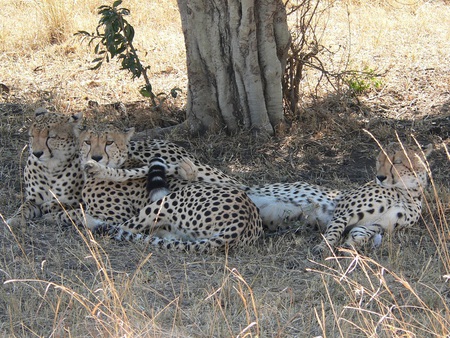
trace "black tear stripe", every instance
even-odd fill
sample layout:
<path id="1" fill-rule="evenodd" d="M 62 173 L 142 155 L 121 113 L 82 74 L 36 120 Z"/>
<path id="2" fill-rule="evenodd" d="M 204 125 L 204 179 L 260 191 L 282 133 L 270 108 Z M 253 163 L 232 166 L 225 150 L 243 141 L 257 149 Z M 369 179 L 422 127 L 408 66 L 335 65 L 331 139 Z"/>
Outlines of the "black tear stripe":
<path id="1" fill-rule="evenodd" d="M 53 155 L 51 148 L 49 146 L 48 142 L 50 138 L 51 137 L 47 137 L 46 139 L 46 143 L 45 141 L 46 147 L 48 148 L 50 155 L 50 159 L 51 157 L 52 159 Z"/>

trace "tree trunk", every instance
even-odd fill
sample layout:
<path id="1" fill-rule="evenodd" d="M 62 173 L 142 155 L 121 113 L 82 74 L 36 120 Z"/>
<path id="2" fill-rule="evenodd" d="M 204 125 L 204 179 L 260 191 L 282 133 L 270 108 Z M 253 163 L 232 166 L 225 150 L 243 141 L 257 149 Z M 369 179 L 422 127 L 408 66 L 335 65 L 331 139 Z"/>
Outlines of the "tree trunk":
<path id="1" fill-rule="evenodd" d="M 252 129 L 273 134 L 284 123 L 282 101 L 282 80 L 288 48 L 290 43 L 290 36 L 286 20 L 286 12 L 282 0 L 178 0 L 186 46 L 188 76 L 187 121 L 190 131 L 194 133 L 224 129 L 228 132 L 233 133 L 241 129 Z"/>

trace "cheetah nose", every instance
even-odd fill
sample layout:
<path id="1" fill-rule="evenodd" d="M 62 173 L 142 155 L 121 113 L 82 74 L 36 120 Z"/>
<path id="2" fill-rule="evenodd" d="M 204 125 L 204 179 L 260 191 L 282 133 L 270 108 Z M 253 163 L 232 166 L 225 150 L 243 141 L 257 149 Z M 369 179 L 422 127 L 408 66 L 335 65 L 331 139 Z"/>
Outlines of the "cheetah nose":
<path id="1" fill-rule="evenodd" d="M 33 152 L 33 155 L 39 159 L 43 154 L 43 151 L 37 151 Z"/>
<path id="2" fill-rule="evenodd" d="M 383 175 L 382 175 L 378 175 L 377 178 L 380 182 L 382 182 L 388 177 Z"/>
<path id="3" fill-rule="evenodd" d="M 92 156 L 91 159 L 97 162 L 100 162 L 102 160 L 103 156 L 98 155 L 96 156 Z"/>

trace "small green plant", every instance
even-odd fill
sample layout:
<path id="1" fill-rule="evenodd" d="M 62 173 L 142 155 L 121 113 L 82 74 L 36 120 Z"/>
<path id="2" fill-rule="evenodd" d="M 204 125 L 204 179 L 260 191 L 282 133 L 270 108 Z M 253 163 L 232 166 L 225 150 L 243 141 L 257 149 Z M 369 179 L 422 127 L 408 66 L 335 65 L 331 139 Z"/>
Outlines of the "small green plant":
<path id="1" fill-rule="evenodd" d="M 112 6 L 103 5 L 98 8 L 98 13 L 101 17 L 96 28 L 96 33 L 90 33 L 86 31 L 79 31 L 75 34 L 90 39 L 89 45 L 97 41 L 93 51 L 98 55 L 92 62 L 96 64 L 90 69 L 94 70 L 100 68 L 105 61 L 108 62 L 115 57 L 121 61 L 122 69 L 128 70 L 132 75 L 133 79 L 143 76 L 146 84 L 140 88 L 140 94 L 151 99 L 153 106 L 157 106 L 156 97 L 162 97 L 160 103 L 167 99 L 168 95 L 164 93 L 154 94 L 147 72 L 151 66 L 143 66 L 138 56 L 137 51 L 133 44 L 135 33 L 133 26 L 124 17 L 130 14 L 130 10 L 126 8 L 120 7 L 122 0 L 115 0 Z M 173 88 L 170 93 L 172 97 L 176 98 L 178 94 L 179 88 Z"/>
<path id="2" fill-rule="evenodd" d="M 379 75 L 375 73 L 374 69 L 369 69 L 362 72 L 351 72 L 350 74 L 344 81 L 348 86 L 351 91 L 357 95 L 364 93 L 371 89 L 379 90 L 382 86 L 382 82 Z"/>

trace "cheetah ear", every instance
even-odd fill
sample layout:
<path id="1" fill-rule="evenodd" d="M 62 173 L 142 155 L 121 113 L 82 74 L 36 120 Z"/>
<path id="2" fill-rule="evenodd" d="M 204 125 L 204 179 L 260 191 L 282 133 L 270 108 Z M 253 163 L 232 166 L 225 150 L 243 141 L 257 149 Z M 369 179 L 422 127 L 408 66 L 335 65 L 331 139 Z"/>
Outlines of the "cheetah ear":
<path id="1" fill-rule="evenodd" d="M 48 113 L 48 110 L 47 109 L 43 107 L 40 107 L 35 110 L 35 117 L 42 116 Z"/>
<path id="2" fill-rule="evenodd" d="M 84 113 L 80 112 L 70 116 L 69 121 L 70 125 L 71 124 L 73 132 L 75 136 L 76 137 L 80 137 L 81 127 L 81 123 L 83 115 L 83 114 Z"/>
<path id="3" fill-rule="evenodd" d="M 126 134 L 126 139 L 128 143 L 130 141 L 132 136 L 133 136 L 135 132 L 135 128 L 134 127 L 130 127 L 132 128 L 129 128 L 124 131 Z"/>
<path id="4" fill-rule="evenodd" d="M 433 144 L 429 143 L 431 144 L 425 145 L 427 146 L 422 147 L 422 150 L 425 156 L 426 157 L 427 157 L 432 153 L 433 149 Z"/>
<path id="5" fill-rule="evenodd" d="M 81 121 L 83 116 L 83 112 L 79 112 L 79 113 L 74 114 L 70 116 L 70 123 L 77 124 L 79 124 Z"/>

